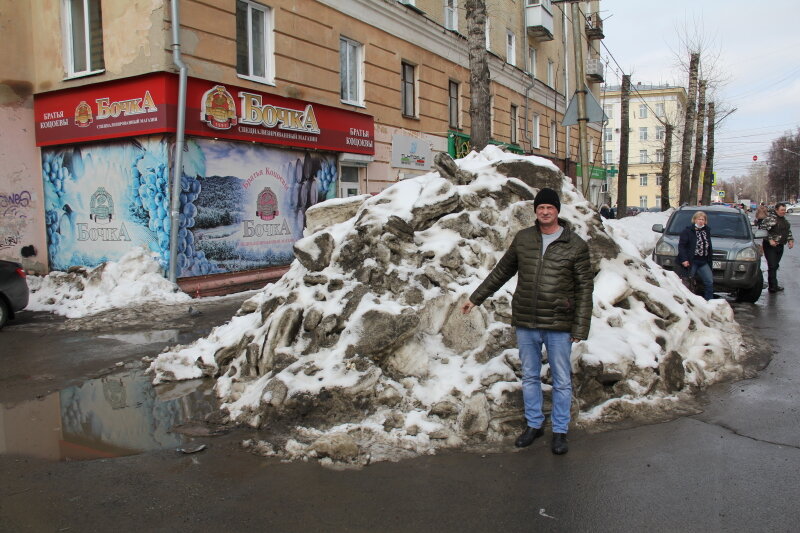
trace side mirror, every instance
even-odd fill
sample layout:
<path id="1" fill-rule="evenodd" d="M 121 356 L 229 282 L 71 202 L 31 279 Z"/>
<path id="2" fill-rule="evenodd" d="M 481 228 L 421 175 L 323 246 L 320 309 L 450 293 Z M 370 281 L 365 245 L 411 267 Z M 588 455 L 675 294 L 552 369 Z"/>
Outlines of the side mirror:
<path id="1" fill-rule="evenodd" d="M 767 230 L 761 229 L 756 229 L 754 233 L 754 239 L 763 239 L 767 238 L 768 234 Z"/>
<path id="2" fill-rule="evenodd" d="M 652 227 L 652 231 L 660 233 L 663 233 L 664 231 L 664 226 L 661 224 L 654 224 Z"/>

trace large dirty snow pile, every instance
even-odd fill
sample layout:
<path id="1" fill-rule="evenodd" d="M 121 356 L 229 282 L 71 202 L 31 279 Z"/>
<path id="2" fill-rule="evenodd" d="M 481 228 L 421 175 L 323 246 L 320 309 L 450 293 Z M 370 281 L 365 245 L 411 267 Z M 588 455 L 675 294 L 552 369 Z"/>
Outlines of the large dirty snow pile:
<path id="1" fill-rule="evenodd" d="M 141 247 L 137 247 L 126 253 L 118 262 L 110 261 L 91 269 L 78 268 L 68 272 L 54 271 L 43 277 L 31 276 L 27 278 L 30 291 L 29 303 L 26 309 L 33 311 L 47 311 L 73 318 L 77 318 L 97 313 L 112 308 L 121 308 L 148 302 L 169 303 L 187 302 L 191 299 L 187 294 L 176 290 L 175 285 L 164 278 L 156 258 L 153 254 Z"/>
<path id="2" fill-rule="evenodd" d="M 721 379 L 741 375 L 742 337 L 726 300 L 707 301 L 687 292 L 677 277 L 652 263 L 614 227 L 615 239 L 627 244 L 623 251 L 607 233 L 599 215 L 552 164 L 542 158 L 518 156 L 490 147 L 456 162 L 441 153 L 436 159 L 437 171 L 398 183 L 378 195 L 320 204 L 309 210 L 307 235 L 294 246 L 297 259 L 282 279 L 247 301 L 232 320 L 191 345 L 172 347 L 150 365 L 157 382 L 213 376 L 224 415 L 231 421 L 268 429 L 287 426 L 289 437 L 249 443 L 257 452 L 289 458 L 307 458 L 356 463 L 435 451 L 439 448 L 500 444 L 523 427 L 520 364 L 510 321 L 515 278 L 471 314 L 463 315 L 458 308 L 495 265 L 518 230 L 534 223 L 533 195 L 544 186 L 561 191 L 561 214 L 589 244 L 595 278 L 594 307 L 590 337 L 573 347 L 575 421 L 583 425 L 624 417 L 650 406 L 674 402 L 680 395 Z M 542 379 L 549 384 L 549 368 L 545 365 Z"/>

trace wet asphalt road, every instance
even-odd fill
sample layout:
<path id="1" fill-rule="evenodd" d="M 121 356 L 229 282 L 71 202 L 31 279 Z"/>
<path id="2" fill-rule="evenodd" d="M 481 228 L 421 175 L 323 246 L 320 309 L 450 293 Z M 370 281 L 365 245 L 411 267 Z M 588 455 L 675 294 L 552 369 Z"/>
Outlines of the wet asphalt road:
<path id="1" fill-rule="evenodd" d="M 0 531 L 592 531 L 800 531 L 800 340 L 800 248 L 785 253 L 779 278 L 787 291 L 773 296 L 765 291 L 757 305 L 735 304 L 736 320 L 751 327 L 774 352 L 770 363 L 755 378 L 714 387 L 703 397 L 700 413 L 666 422 L 593 434 L 576 431 L 570 435 L 570 452 L 560 458 L 549 453 L 547 438 L 524 450 L 492 454 L 451 453 L 393 463 L 378 463 L 358 471 L 335 471 L 312 464 L 284 464 L 242 452 L 238 445 L 246 432 L 205 439 L 208 450 L 185 456 L 171 449 L 112 459 L 60 462 L 14 455 L 0 455 Z M 43 395 L 96 373 L 108 372 L 119 361 L 133 361 L 146 354 L 114 338 L 97 341 L 93 331 L 57 332 L 31 343 L 30 336 L 39 317 L 24 318 L 0 334 L 0 401 L 6 404 Z M 159 328 L 177 329 L 184 343 L 204 328 L 180 329 L 177 317 L 174 324 L 161 321 Z M 17 341 L 28 347 L 28 363 L 7 355 Z M 201 315 L 209 327 L 224 316 L 208 310 Z M 160 352 L 158 340 L 143 347 L 144 352 Z M 800 235 L 800 221 L 792 220 L 795 233 Z M 86 357 L 87 342 L 92 346 L 92 357 Z M 64 363 L 50 353 L 61 351 Z"/>

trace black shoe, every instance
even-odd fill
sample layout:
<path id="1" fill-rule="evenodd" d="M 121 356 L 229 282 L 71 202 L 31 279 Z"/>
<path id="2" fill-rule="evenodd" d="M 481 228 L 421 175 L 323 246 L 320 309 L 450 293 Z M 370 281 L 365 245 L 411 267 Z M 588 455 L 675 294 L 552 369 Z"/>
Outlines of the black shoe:
<path id="1" fill-rule="evenodd" d="M 776 289 L 778 291 L 784 291 L 785 289 L 785 288 L 781 286 L 777 286 Z"/>
<path id="2" fill-rule="evenodd" d="M 567 439 L 565 433 L 553 433 L 552 437 L 552 441 L 551 448 L 553 454 L 560 455 L 566 454 L 568 451 Z"/>
<path id="3" fill-rule="evenodd" d="M 539 428 L 527 427 L 525 431 L 517 438 L 515 442 L 515 446 L 519 448 L 526 447 L 532 444 L 535 439 L 543 435 L 543 428 Z"/>
<path id="4" fill-rule="evenodd" d="M 774 287 L 769 287 L 768 290 L 769 293 L 774 293 L 778 292 L 779 289 Z"/>

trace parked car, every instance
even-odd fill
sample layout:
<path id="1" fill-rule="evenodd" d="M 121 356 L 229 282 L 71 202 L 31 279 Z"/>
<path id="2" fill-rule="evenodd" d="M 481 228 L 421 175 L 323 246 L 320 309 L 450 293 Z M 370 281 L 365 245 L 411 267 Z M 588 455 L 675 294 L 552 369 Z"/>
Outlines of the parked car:
<path id="1" fill-rule="evenodd" d="M 28 286 L 26 280 L 26 274 L 21 265 L 15 262 L 0 260 L 0 330 L 8 320 L 14 318 L 15 313 L 25 308 L 28 304 L 29 294 Z"/>
<path id="2" fill-rule="evenodd" d="M 685 206 L 676 210 L 670 217 L 665 226 L 658 224 L 652 225 L 652 230 L 664 234 L 659 238 L 653 253 L 653 260 L 666 269 L 674 271 L 678 252 L 679 237 L 682 230 L 691 224 L 691 219 L 695 212 L 704 211 L 708 217 L 708 226 L 711 232 L 713 250 L 712 269 L 715 291 L 734 293 L 738 301 L 755 302 L 760 298 L 763 287 L 763 274 L 761 268 L 762 249 L 756 241 L 765 238 L 767 234 L 765 230 L 751 228 L 749 219 L 743 211 L 737 208 L 717 206 Z"/>
<path id="3" fill-rule="evenodd" d="M 627 206 L 627 208 L 626 212 L 627 216 L 633 216 L 637 215 L 645 210 L 646 209 L 638 206 Z"/>
<path id="4" fill-rule="evenodd" d="M 787 213 L 800 213 L 800 203 L 795 203 L 797 204 L 787 204 Z"/>

